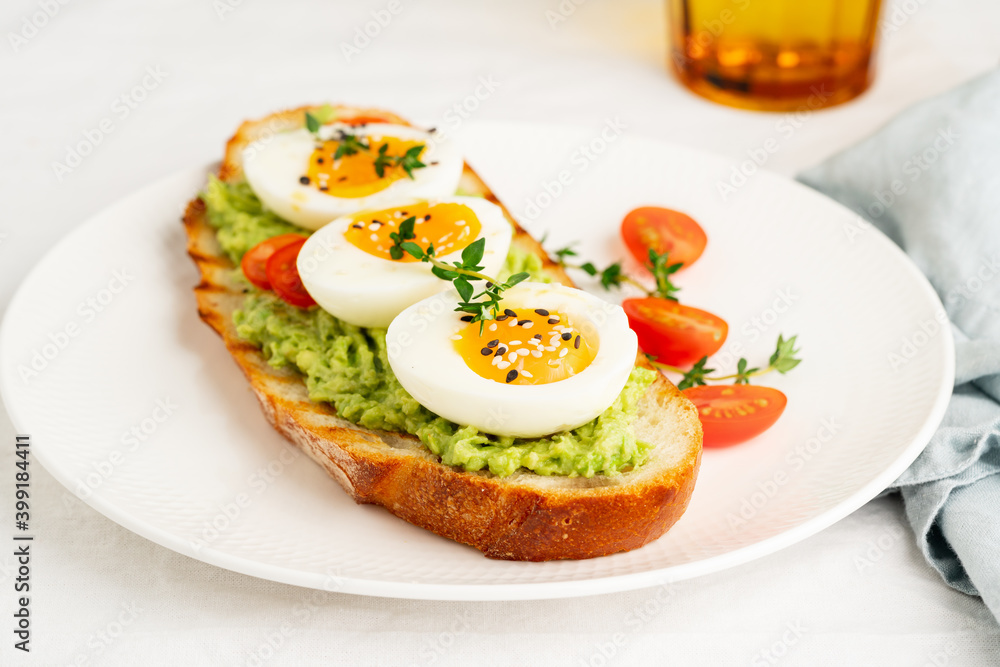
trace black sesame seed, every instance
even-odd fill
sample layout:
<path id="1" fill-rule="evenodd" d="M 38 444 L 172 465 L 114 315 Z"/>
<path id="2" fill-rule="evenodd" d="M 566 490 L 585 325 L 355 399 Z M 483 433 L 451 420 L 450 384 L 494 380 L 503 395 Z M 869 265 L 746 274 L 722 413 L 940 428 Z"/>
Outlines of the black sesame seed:
<path id="1" fill-rule="evenodd" d="M 316 159 L 316 163 L 319 164 L 324 164 L 324 158 L 320 157 L 319 157 Z"/>
<path id="2" fill-rule="evenodd" d="M 493 353 L 492 349 L 488 347 L 485 347 L 481 349 L 481 355 L 485 356 L 489 356 L 493 354 Z"/>
<path id="3" fill-rule="evenodd" d="M 508 372 L 508 373 L 506 377 L 506 383 L 509 383 L 516 379 L 518 375 L 518 371 L 513 369 Z"/>
<path id="4" fill-rule="evenodd" d="M 472 315 L 466 315 L 459 318 L 464 322 L 470 322 L 472 321 L 474 316 Z"/>
<path id="5" fill-rule="evenodd" d="M 516 312 L 510 309 L 505 309 L 503 313 L 509 317 L 516 318 L 517 316 Z"/>
<path id="6" fill-rule="evenodd" d="M 436 127 L 432 127 L 427 130 L 428 133 L 433 133 L 437 131 Z"/>
<path id="7" fill-rule="evenodd" d="M 542 339 L 542 335 L 540 334 L 536 334 L 532 337 L 535 339 L 541 340 Z"/>
<path id="8" fill-rule="evenodd" d="M 358 223 L 354 224 L 351 226 L 356 229 L 363 229 L 365 225 Z"/>
<path id="9" fill-rule="evenodd" d="M 566 332 L 561 335 L 562 340 L 567 341 L 572 337 L 571 333 Z"/>
<path id="10" fill-rule="evenodd" d="M 342 176 L 337 179 L 340 182 L 347 180 L 348 177 L 346 176 Z"/>
<path id="11" fill-rule="evenodd" d="M 558 317 L 552 317 L 546 322 L 549 324 L 556 324 L 560 321 Z"/>
<path id="12" fill-rule="evenodd" d="M 319 187 L 320 191 L 328 191 L 329 188 L 327 186 L 323 185 Z"/>
<path id="13" fill-rule="evenodd" d="M 425 222 L 430 220 L 431 218 L 431 214 L 430 216 L 429 214 L 424 216 L 424 220 Z"/>
<path id="14" fill-rule="evenodd" d="M 523 326 L 526 324 L 530 323 L 532 321 L 529 319 L 523 319 L 518 321 L 518 326 Z"/>
<path id="15" fill-rule="evenodd" d="M 487 343 L 487 347 L 489 348 L 493 348 L 497 346 L 499 343 L 499 339 L 495 339 Z"/>
<path id="16" fill-rule="evenodd" d="M 539 308 L 534 311 L 538 315 L 546 317 L 550 315 L 548 310 Z"/>
<path id="17" fill-rule="evenodd" d="M 507 348 L 503 346 L 500 346 L 497 350 L 494 356 L 502 356 L 507 352 Z"/>
<path id="18" fill-rule="evenodd" d="M 501 315 L 494 318 L 498 321 L 504 321 L 507 319 L 509 319 L 509 316 L 505 315 Z"/>
<path id="19" fill-rule="evenodd" d="M 406 216 L 408 214 L 407 211 L 400 211 L 401 215 Z"/>
<path id="20" fill-rule="evenodd" d="M 300 184 L 307 185 L 311 183 L 310 178 L 307 176 L 301 176 L 299 180 Z"/>
<path id="21" fill-rule="evenodd" d="M 428 163 L 431 166 L 435 166 L 440 163 L 437 162 L 439 161 L 432 161 Z"/>
<path id="22" fill-rule="evenodd" d="M 579 349 L 581 345 L 581 336 L 577 335 L 574 341 L 574 347 L 575 349 Z"/>

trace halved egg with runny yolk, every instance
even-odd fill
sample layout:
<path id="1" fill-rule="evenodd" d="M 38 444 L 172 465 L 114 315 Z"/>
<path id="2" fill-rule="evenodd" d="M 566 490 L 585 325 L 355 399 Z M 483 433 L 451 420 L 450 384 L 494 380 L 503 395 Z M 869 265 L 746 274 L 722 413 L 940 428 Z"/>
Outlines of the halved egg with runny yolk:
<path id="1" fill-rule="evenodd" d="M 453 337 L 455 348 L 469 367 L 481 377 L 506 384 L 545 384 L 560 381 L 578 374 L 588 367 L 597 354 L 598 342 L 576 325 L 574 316 L 541 308 L 515 310 L 508 308 L 495 321 L 482 325 L 472 321 Z"/>
<path id="2" fill-rule="evenodd" d="M 578 289 L 556 284 L 523 282 L 504 292 L 497 319 L 482 323 L 467 321 L 469 316 L 455 310 L 460 297 L 452 290 L 424 299 L 401 312 L 390 324 L 385 340 L 390 367 L 404 389 L 426 409 L 462 426 L 472 426 L 487 434 L 525 438 L 534 438 L 575 428 L 590 422 L 611 406 L 621 393 L 633 369 L 638 352 L 637 339 L 622 308 Z"/>
<path id="3" fill-rule="evenodd" d="M 355 134 L 345 134 L 339 138 L 321 142 L 314 150 L 310 157 L 304 180 L 300 178 L 301 182 L 331 196 L 347 198 L 365 197 L 386 189 L 396 181 L 410 177 L 402 167 L 391 160 L 405 155 L 410 149 L 419 148 L 418 157 L 427 152 L 426 144 L 418 140 L 406 140 L 391 136 L 370 136 L 364 140 L 367 149 L 357 148 L 354 152 L 336 157 L 337 152 L 346 141 L 356 142 Z M 376 164 L 380 154 L 387 158 L 388 164 L 382 165 L 382 174 L 377 173 Z"/>
<path id="4" fill-rule="evenodd" d="M 322 308 L 339 319 L 360 327 L 387 327 L 394 317 L 410 305 L 434 294 L 451 288 L 451 283 L 434 276 L 430 263 L 420 262 L 407 253 L 393 260 L 390 249 L 395 245 L 390 235 L 399 232 L 402 223 L 413 217 L 414 242 L 425 250 L 433 244 L 436 258 L 449 263 L 458 260 L 463 250 L 479 238 L 485 239 L 484 254 L 480 262 L 486 275 L 497 275 L 504 265 L 511 243 L 513 228 L 500 207 L 480 197 L 451 197 L 434 200 L 405 200 L 392 207 L 360 212 L 338 218 L 309 237 L 298 254 L 297 267 L 305 289 Z"/>
<path id="5" fill-rule="evenodd" d="M 356 125 L 335 123 L 321 127 L 315 135 L 304 128 L 279 133 L 262 138 L 246 147 L 242 153 L 244 173 L 249 186 L 266 207 L 285 220 L 308 229 L 315 230 L 341 216 L 365 210 L 385 208 L 405 200 L 444 198 L 454 194 L 461 178 L 464 162 L 456 146 L 448 139 L 414 127 L 379 123 Z M 401 160 L 409 150 L 419 148 L 416 159 L 425 166 L 413 168 L 408 173 Z"/>

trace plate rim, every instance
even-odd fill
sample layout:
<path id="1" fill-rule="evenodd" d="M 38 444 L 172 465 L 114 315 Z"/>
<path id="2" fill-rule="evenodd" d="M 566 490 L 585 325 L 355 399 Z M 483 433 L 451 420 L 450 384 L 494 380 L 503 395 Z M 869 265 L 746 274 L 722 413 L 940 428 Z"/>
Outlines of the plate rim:
<path id="1" fill-rule="evenodd" d="M 56 460 L 50 459 L 43 448 L 32 448 L 32 454 L 60 484 L 82 502 L 133 533 L 187 557 L 256 578 L 307 588 L 379 597 L 428 600 L 483 601 L 558 599 L 613 593 L 670 584 L 741 565 L 784 549 L 824 530 L 868 503 L 900 476 L 925 448 L 944 416 L 953 389 L 955 369 L 954 344 L 951 326 L 945 326 L 939 347 L 943 375 L 934 403 L 912 441 L 903 449 L 898 457 L 871 481 L 834 506 L 797 525 L 751 545 L 697 561 L 640 572 L 558 581 L 527 583 L 477 584 L 420 583 L 353 577 L 336 577 L 338 585 L 332 590 L 326 585 L 330 577 L 302 572 L 228 553 L 208 546 L 196 550 L 182 537 L 137 518 L 97 493 L 81 498 Z M 117 208 L 129 205 L 176 181 L 194 181 L 197 175 L 203 177 L 220 162 L 216 160 L 174 171 L 118 199 L 87 218 L 55 243 L 33 266 L 19 284 L 5 310 L 0 325 L 0 359 L 8 357 L 14 328 L 10 314 L 16 311 L 43 264 Z M 931 302 L 944 307 L 929 281 L 902 249 L 876 228 L 872 228 L 883 247 L 889 246 Z M 0 396 L 16 433 L 26 425 L 11 392 L 13 371 L 0 373 Z M 850 212 L 846 206 L 795 180 L 761 168 L 757 176 L 771 180 L 776 179 L 819 200 Z M 636 134 L 635 139 L 654 142 L 725 165 L 737 162 L 722 155 Z M 482 121 L 475 125 L 557 127 L 564 130 L 578 125 Z"/>

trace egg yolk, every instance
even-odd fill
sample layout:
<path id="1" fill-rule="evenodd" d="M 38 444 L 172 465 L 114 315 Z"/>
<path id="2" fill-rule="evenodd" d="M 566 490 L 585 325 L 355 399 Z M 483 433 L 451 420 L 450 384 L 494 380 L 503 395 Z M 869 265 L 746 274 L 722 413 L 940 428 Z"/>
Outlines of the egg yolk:
<path id="1" fill-rule="evenodd" d="M 453 337 L 454 346 L 471 370 L 482 377 L 499 383 L 525 385 L 553 383 L 574 376 L 589 366 L 597 355 L 597 344 L 589 341 L 566 314 L 539 309 L 522 308 L 516 311 L 508 308 L 492 322 L 487 322 L 480 334 L 481 322 L 470 322 Z"/>
<path id="2" fill-rule="evenodd" d="M 384 190 L 395 181 L 409 177 L 405 170 L 391 161 L 384 166 L 383 175 L 379 176 L 376 170 L 376 161 L 383 145 L 387 146 L 384 155 L 390 158 L 402 157 L 410 148 L 423 145 L 421 141 L 404 140 L 393 137 L 358 137 L 347 135 L 340 138 L 322 142 L 311 154 L 306 174 L 299 179 L 305 185 L 309 185 L 328 195 L 345 198 L 359 198 Z M 349 141 L 356 152 L 349 155 L 344 154 L 338 159 L 333 158 L 343 141 Z M 367 149 L 356 142 L 368 143 Z"/>
<path id="3" fill-rule="evenodd" d="M 358 214 L 344 233 L 346 239 L 360 249 L 376 257 L 391 260 L 390 248 L 395 244 L 390 235 L 398 231 L 401 223 L 411 217 L 415 217 L 413 242 L 425 250 L 432 244 L 436 256 L 443 256 L 463 249 L 477 239 L 481 230 L 481 224 L 473 210 L 464 204 L 416 202 L 405 207 Z M 404 253 L 403 258 L 394 261 L 409 262 L 419 261 L 408 253 Z"/>

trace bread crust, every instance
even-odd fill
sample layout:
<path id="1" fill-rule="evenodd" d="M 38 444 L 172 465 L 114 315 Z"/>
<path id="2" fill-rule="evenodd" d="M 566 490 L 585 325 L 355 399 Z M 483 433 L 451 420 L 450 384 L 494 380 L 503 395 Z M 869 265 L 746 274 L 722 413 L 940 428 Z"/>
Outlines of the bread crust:
<path id="1" fill-rule="evenodd" d="M 339 418 L 331 405 L 311 402 L 298 372 L 270 367 L 258 349 L 237 336 L 231 313 L 242 305 L 244 286 L 233 279 L 233 265 L 224 255 L 206 218 L 205 203 L 198 197 L 189 203 L 183 219 L 188 238 L 188 252 L 200 270 L 201 282 L 194 288 L 200 317 L 217 332 L 247 378 L 269 422 L 338 481 L 356 502 L 380 505 L 402 519 L 447 538 L 474 547 L 490 558 L 535 561 L 590 558 L 638 548 L 661 536 L 681 517 L 689 502 L 700 465 L 702 432 L 695 408 L 666 378 L 659 376 L 642 399 L 636 435 L 655 445 L 650 460 L 638 469 L 617 475 L 588 478 L 547 477 L 523 471 L 502 479 L 487 472 L 468 472 L 444 465 L 412 435 L 368 430 Z M 242 180 L 241 155 L 244 147 L 272 132 L 303 126 L 306 106 L 244 123 L 228 143 L 219 178 L 231 182 Z M 570 279 L 504 209 L 515 229 L 514 243 L 544 259 L 546 272 L 556 281 L 571 285 Z M 501 205 L 467 164 L 461 186 Z M 337 106 L 339 113 L 361 115 L 376 114 L 408 125 L 402 118 L 381 110 Z"/>

